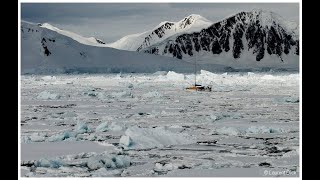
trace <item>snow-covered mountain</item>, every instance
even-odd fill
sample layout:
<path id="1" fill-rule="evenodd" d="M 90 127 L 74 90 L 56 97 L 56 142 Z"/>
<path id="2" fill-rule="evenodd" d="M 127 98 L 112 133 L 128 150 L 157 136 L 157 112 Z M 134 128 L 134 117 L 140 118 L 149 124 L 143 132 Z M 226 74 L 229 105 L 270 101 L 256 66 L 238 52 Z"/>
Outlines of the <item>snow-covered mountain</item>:
<path id="1" fill-rule="evenodd" d="M 107 45 L 105 45 L 106 43 L 99 39 L 94 37 L 84 37 L 80 35 L 73 32 L 68 31 L 66 30 L 62 30 L 48 23 L 39 23 L 38 26 L 49 29 L 63 35 L 67 36 L 80 43 L 88 45 L 95 46 L 105 47 Z M 27 21 L 26 23 L 28 23 Z"/>
<path id="2" fill-rule="evenodd" d="M 60 31 L 56 29 L 53 30 L 46 25 L 34 24 L 33 23 L 21 22 L 21 70 L 22 74 L 31 73 L 57 73 L 80 72 L 84 73 L 115 72 L 137 72 L 142 73 L 162 71 L 192 72 L 193 70 L 193 65 L 187 62 L 167 57 L 151 55 L 143 53 L 120 50 L 107 47 L 99 47 L 91 44 L 87 45 L 80 39 L 75 40 L 75 36 L 70 37 L 70 33 L 66 35 Z"/>
<path id="3" fill-rule="evenodd" d="M 274 13 L 257 10 L 249 12 L 242 12 L 228 17 L 216 23 L 212 23 L 197 15 L 191 15 L 176 23 L 164 22 L 151 31 L 136 35 L 131 35 L 118 41 L 127 48 L 135 46 L 131 51 L 121 50 L 107 47 L 111 45 L 94 38 L 87 38 L 77 34 L 54 27 L 46 23 L 40 24 L 21 21 L 21 69 L 22 73 L 80 72 L 135 72 L 144 73 L 160 71 L 194 72 L 194 60 L 197 59 L 197 70 L 221 71 L 274 69 L 299 70 L 299 29 L 296 23 L 287 21 Z M 137 43 L 140 38 L 141 43 Z"/>
<path id="4" fill-rule="evenodd" d="M 261 10 L 254 10 L 249 12 L 241 12 L 226 18 L 218 22 L 214 23 L 210 26 L 197 32 L 189 33 L 185 33 L 170 37 L 149 47 L 143 49 L 142 52 L 178 58 L 179 59 L 194 59 L 196 55 L 198 59 L 214 62 L 219 64 L 240 65 L 245 65 L 259 63 L 255 61 L 261 61 L 260 64 L 289 64 L 293 67 L 299 67 L 299 29 L 297 24 L 293 22 L 287 21 L 275 13 Z"/>
<path id="5" fill-rule="evenodd" d="M 158 43 L 171 36 L 176 34 L 196 32 L 208 27 L 213 23 L 202 16 L 194 14 L 188 16 L 177 22 L 173 22 L 165 21 L 161 23 L 151 30 L 141 33 L 136 34 L 128 35 L 112 43 L 106 45 L 112 47 L 118 49 L 133 51 L 139 51 L 152 45 Z"/>

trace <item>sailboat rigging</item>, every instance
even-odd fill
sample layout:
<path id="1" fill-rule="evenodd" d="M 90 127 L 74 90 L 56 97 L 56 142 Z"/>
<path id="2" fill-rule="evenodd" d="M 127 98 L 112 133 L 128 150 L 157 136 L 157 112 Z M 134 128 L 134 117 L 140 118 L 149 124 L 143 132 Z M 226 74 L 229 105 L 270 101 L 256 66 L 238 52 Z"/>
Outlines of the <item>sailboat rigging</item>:
<path id="1" fill-rule="evenodd" d="M 188 87 L 185 89 L 188 90 L 203 91 L 211 91 L 212 89 L 212 87 L 210 86 L 204 86 L 197 84 L 196 80 L 197 64 L 197 54 L 195 57 L 195 72 L 194 70 L 195 79 L 194 79 L 195 81 L 194 86 Z"/>

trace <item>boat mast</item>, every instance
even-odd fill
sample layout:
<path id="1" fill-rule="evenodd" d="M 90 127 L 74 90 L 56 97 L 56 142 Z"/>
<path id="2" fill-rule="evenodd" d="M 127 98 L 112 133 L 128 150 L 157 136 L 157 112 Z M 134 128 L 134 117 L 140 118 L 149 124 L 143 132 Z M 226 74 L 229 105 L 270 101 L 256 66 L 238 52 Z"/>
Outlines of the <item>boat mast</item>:
<path id="1" fill-rule="evenodd" d="M 196 67 L 197 63 L 196 65 L 197 61 L 197 56 L 196 54 L 195 63 L 195 87 L 196 85 L 196 69 L 197 65 Z"/>

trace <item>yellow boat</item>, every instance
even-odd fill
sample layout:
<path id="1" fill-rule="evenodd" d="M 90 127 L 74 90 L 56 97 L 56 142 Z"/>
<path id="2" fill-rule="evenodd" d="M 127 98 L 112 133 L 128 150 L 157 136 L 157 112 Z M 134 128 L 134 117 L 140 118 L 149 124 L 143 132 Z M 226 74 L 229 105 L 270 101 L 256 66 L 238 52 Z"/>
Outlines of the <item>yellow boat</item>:
<path id="1" fill-rule="evenodd" d="M 186 88 L 186 90 L 195 91 L 204 91 L 211 92 L 212 91 L 212 87 L 210 86 L 205 86 L 199 85 L 195 84 L 197 85 L 191 86 Z"/>

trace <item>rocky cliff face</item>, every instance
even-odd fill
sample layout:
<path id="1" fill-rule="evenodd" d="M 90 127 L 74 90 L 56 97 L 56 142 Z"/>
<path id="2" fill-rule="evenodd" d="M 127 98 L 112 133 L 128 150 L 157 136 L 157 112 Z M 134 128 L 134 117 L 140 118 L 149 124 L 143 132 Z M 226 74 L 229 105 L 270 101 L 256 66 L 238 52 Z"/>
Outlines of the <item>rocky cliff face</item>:
<path id="1" fill-rule="evenodd" d="M 181 35 L 171 37 L 162 42 L 144 49 L 143 52 L 174 57 L 180 59 L 193 56 L 197 52 L 206 51 L 218 55 L 225 52 L 228 53 L 232 53 L 232 57 L 236 60 L 242 57 L 243 52 L 247 51 L 255 57 L 256 61 L 260 61 L 264 58 L 266 54 L 275 55 L 282 60 L 282 56 L 290 54 L 299 55 L 299 51 L 298 26 L 294 23 L 286 21 L 276 14 L 259 10 L 254 10 L 250 12 L 241 12 L 225 19 L 219 22 L 213 24 L 209 27 L 198 32 L 181 34 Z"/>

